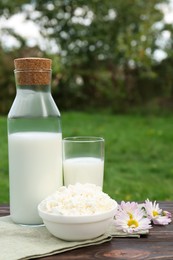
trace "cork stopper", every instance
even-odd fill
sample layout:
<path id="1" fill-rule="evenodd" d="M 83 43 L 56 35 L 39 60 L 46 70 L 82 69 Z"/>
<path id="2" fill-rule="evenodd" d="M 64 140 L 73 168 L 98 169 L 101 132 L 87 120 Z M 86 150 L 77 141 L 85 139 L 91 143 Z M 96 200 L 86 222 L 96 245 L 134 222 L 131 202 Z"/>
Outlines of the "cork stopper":
<path id="1" fill-rule="evenodd" d="M 50 84 L 51 76 L 51 66 L 52 62 L 50 59 L 44 58 L 33 58 L 27 57 L 29 58 L 19 58 L 14 60 L 15 71 L 16 81 L 17 85 L 46 85 Z"/>

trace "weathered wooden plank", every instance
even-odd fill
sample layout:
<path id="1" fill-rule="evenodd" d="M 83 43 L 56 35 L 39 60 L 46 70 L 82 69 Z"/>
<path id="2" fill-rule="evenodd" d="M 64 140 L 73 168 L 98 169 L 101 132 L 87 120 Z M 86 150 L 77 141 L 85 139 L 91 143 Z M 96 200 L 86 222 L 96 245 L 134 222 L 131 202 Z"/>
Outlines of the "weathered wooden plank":
<path id="1" fill-rule="evenodd" d="M 10 206 L 5 205 L 1 205 L 0 208 L 0 216 L 5 216 L 10 214 L 9 207 Z"/>

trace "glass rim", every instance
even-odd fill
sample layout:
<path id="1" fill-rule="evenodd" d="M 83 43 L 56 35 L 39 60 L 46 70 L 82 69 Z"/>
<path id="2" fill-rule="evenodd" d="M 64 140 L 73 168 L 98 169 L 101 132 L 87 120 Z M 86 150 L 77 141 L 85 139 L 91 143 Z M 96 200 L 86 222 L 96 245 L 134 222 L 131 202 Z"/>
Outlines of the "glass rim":
<path id="1" fill-rule="evenodd" d="M 63 138 L 63 142 L 70 142 L 79 143 L 83 143 L 87 142 L 85 143 L 92 142 L 104 142 L 104 138 L 103 137 L 91 136 L 72 136 L 74 137 L 69 137 Z"/>

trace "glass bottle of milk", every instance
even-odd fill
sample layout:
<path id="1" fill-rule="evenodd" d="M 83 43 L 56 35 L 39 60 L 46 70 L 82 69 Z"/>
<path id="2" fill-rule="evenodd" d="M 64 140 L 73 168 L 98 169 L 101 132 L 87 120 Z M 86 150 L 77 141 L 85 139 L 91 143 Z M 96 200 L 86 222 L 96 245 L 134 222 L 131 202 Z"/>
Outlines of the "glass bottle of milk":
<path id="1" fill-rule="evenodd" d="M 15 77 L 17 93 L 14 101 L 8 115 L 8 140 L 9 162 L 10 197 L 10 212 L 12 220 L 16 223 L 28 225 L 37 225 L 43 223 L 38 214 L 37 207 L 40 201 L 55 191 L 58 187 L 62 186 L 62 139 L 60 115 L 59 111 L 52 97 L 50 88 L 51 78 L 51 60 L 42 58 L 23 58 L 14 60 L 15 68 Z"/>

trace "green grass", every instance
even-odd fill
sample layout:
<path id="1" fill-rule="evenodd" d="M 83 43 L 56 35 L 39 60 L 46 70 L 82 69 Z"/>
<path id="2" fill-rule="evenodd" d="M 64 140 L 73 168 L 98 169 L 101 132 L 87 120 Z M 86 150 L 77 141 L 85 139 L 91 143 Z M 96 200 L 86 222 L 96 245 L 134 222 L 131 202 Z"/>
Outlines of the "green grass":
<path id="1" fill-rule="evenodd" d="M 63 137 L 82 135 L 90 135 L 101 136 L 105 138 L 105 166 L 104 189 L 112 198 L 119 200 L 134 200 L 139 201 L 148 198 L 152 200 L 173 200 L 173 116 L 155 116 L 123 115 L 110 115 L 102 113 L 90 113 L 68 112 L 63 112 L 62 118 Z M 6 119 L 1 117 L 0 120 L 0 203 L 8 203 L 9 198 L 8 181 L 8 163 L 7 144 Z"/>

